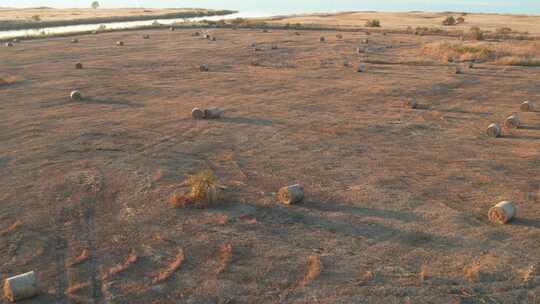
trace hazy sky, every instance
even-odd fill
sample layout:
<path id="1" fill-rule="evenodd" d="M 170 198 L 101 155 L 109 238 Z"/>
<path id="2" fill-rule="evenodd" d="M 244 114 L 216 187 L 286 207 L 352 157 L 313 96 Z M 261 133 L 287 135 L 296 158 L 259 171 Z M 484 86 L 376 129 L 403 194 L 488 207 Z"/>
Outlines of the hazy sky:
<path id="1" fill-rule="evenodd" d="M 540 14 L 540 0 L 520 0 L 516 1 L 510 0 L 335 0 L 331 1 L 327 0 L 219 0 L 152 0 L 100 0 L 102 7 L 194 7 L 233 9 L 243 11 L 273 13 L 291 13 L 321 11 L 366 10 L 406 11 L 411 10 L 435 10 L 440 11 L 444 10 L 486 12 L 496 12 Z M 89 7 L 91 0 L 0 0 L 0 6 L 17 7 L 47 6 L 58 7 Z"/>

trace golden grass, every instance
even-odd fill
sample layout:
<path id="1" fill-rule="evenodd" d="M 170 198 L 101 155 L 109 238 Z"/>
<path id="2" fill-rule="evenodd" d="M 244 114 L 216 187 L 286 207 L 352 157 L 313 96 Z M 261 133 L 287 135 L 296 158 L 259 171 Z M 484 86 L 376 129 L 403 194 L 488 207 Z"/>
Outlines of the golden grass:
<path id="1" fill-rule="evenodd" d="M 422 51 L 424 54 L 443 62 L 450 62 L 448 61 L 461 62 L 473 61 L 476 62 L 493 62 L 497 64 L 506 65 L 539 66 L 540 60 L 537 56 L 539 52 L 538 46 L 534 43 L 519 44 L 513 43 L 469 42 L 433 42 L 424 44 Z"/>
<path id="2" fill-rule="evenodd" d="M 186 182 L 191 188 L 191 192 L 190 194 L 197 207 L 204 208 L 217 201 L 219 197 L 219 193 L 218 188 L 217 179 L 211 170 L 205 170 L 189 177 Z"/>
<path id="3" fill-rule="evenodd" d="M 206 208 L 220 199 L 220 193 L 217 179 L 211 170 L 205 170 L 191 176 L 181 185 L 186 185 L 190 187 L 190 192 L 175 192 L 170 195 L 168 201 L 173 208 L 185 208 L 192 205 L 198 208 Z"/>
<path id="4" fill-rule="evenodd" d="M 185 259 L 183 249 L 179 248 L 176 256 L 174 260 L 168 265 L 166 269 L 162 271 L 153 278 L 152 281 L 153 284 L 157 284 L 166 280 L 172 276 L 180 267 Z"/>

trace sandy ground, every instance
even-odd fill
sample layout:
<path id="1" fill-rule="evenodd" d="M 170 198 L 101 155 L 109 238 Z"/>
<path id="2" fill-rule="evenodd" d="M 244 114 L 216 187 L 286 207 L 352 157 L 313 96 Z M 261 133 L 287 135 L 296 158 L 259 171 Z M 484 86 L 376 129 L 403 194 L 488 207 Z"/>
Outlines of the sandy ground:
<path id="1" fill-rule="evenodd" d="M 62 9 L 40 8 L 17 9 L 13 8 L 0 8 L 0 21 L 18 20 L 31 21 L 33 16 L 39 16 L 40 20 L 44 22 L 51 21 L 61 21 L 94 18 L 124 17 L 127 16 L 147 16 L 169 14 L 196 11 L 205 11 L 202 9 L 158 9 L 134 8 L 108 9 L 101 8 L 97 9 L 87 8 L 89 9 Z"/>
<path id="2" fill-rule="evenodd" d="M 382 29 L 395 29 L 404 30 L 409 26 L 413 28 L 420 27 L 437 27 L 449 30 L 469 30 L 472 26 L 477 26 L 484 30 L 493 31 L 500 28 L 507 27 L 520 32 L 527 32 L 534 35 L 540 34 L 540 16 L 513 15 L 495 14 L 468 14 L 464 16 L 465 22 L 459 25 L 453 26 L 443 26 L 442 21 L 448 16 L 453 16 L 456 18 L 462 15 L 461 13 L 452 13 L 414 12 L 392 13 L 370 12 L 348 12 L 337 14 L 297 16 L 292 16 L 273 21 L 274 22 L 284 24 L 289 23 L 293 24 L 298 23 L 330 26 L 353 27 L 364 26 L 367 20 L 378 19 L 381 23 Z"/>
<path id="3" fill-rule="evenodd" d="M 540 112 L 520 113 L 523 129 L 505 130 L 501 139 L 491 139 L 484 135 L 487 125 L 518 111 L 522 100 L 540 101 L 540 68 L 480 65 L 457 76 L 452 66 L 422 64 L 421 42 L 448 38 L 388 34 L 368 36 L 370 47 L 376 50 L 369 58 L 393 64 L 366 64 L 364 73 L 355 73 L 355 65 L 366 59 L 354 53 L 365 33 L 345 33 L 342 41 L 331 32 L 260 31 L 215 29 L 215 43 L 192 35 L 195 30 L 124 32 L 79 36 L 79 44 L 70 44 L 71 37 L 29 41 L 0 48 L 0 77 L 9 80 L 0 86 L 0 271 L 2 278 L 35 269 L 42 292 L 37 298 L 23 303 L 101 303 L 115 298 L 116 303 L 540 303 L 540 202 Z M 229 192 L 228 199 L 208 209 L 171 209 L 166 200 L 187 176 L 204 169 L 212 169 Z M 501 227 L 487 222 L 487 209 L 504 198 L 517 202 L 518 219 Z M 299 182 L 305 186 L 306 198 L 302 204 L 287 207 L 276 204 L 275 193 L 280 186 Z M 190 116 L 191 108 L 213 106 L 226 108 L 225 118 L 195 122 Z M 412 97 L 420 101 L 420 110 L 404 109 L 401 104 Z M 79 102 L 69 101 L 69 91 L 79 89 L 87 98 Z M 209 64 L 210 72 L 198 72 L 201 63 Z M 250 42 L 259 42 L 260 52 L 249 47 Z M 73 69 L 76 62 L 85 64 L 82 70 Z M 143 32 L 152 35 L 150 40 L 141 39 Z M 117 39 L 126 42 L 124 47 L 115 46 Z M 318 42 L 321 35 L 327 36 L 327 43 Z M 274 41 L 280 48 L 271 51 Z M 345 59 L 353 66 L 342 66 Z"/>

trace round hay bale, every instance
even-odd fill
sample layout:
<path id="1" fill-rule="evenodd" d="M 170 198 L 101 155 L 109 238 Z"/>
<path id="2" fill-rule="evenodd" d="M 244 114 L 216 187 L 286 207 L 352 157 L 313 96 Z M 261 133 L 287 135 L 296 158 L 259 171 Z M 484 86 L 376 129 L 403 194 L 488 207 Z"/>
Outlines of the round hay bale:
<path id="1" fill-rule="evenodd" d="M 463 74 L 463 72 L 461 68 L 459 67 L 455 67 L 455 74 Z"/>
<path id="2" fill-rule="evenodd" d="M 170 31 L 175 31 L 175 27 L 170 27 Z"/>
<path id="3" fill-rule="evenodd" d="M 534 104 L 530 101 L 524 101 L 521 105 L 520 107 L 521 111 L 527 112 L 534 111 Z"/>
<path id="4" fill-rule="evenodd" d="M 468 65 L 469 70 L 470 69 L 474 69 L 474 62 L 470 62 Z"/>
<path id="5" fill-rule="evenodd" d="M 71 43 L 77 43 L 80 41 L 76 38 L 73 38 L 71 41 Z"/>
<path id="6" fill-rule="evenodd" d="M 77 90 L 75 90 L 71 92 L 70 96 L 71 100 L 77 101 L 82 100 L 83 97 L 82 96 L 81 92 Z"/>
<path id="7" fill-rule="evenodd" d="M 202 110 L 199 108 L 194 108 L 191 113 L 192 114 L 192 118 L 197 119 L 203 119 L 205 115 L 203 110 Z"/>
<path id="8" fill-rule="evenodd" d="M 324 36 L 321 36 L 319 40 L 321 41 L 319 42 L 325 42 L 326 40 Z"/>
<path id="9" fill-rule="evenodd" d="M 413 99 L 408 100 L 404 102 L 404 107 L 414 109 L 416 109 L 418 106 L 417 100 L 413 98 Z"/>
<path id="10" fill-rule="evenodd" d="M 200 64 L 199 70 L 202 72 L 208 72 L 209 70 L 209 66 L 206 64 L 202 64 L 201 66 Z"/>
<path id="11" fill-rule="evenodd" d="M 489 137 L 496 138 L 500 136 L 501 134 L 501 130 L 500 125 L 496 123 L 493 123 L 489 125 L 486 131 L 486 132 Z"/>
<path id="12" fill-rule="evenodd" d="M 216 41 L 216 38 L 217 37 L 213 36 L 209 39 L 212 41 Z"/>
<path id="13" fill-rule="evenodd" d="M 76 63 L 75 68 L 78 69 L 83 69 L 83 67 L 82 63 Z"/>
<path id="14" fill-rule="evenodd" d="M 216 107 L 210 107 L 212 108 L 205 109 L 204 112 L 204 117 L 207 119 L 216 119 L 221 118 L 224 112 L 224 110 L 220 108 Z"/>
<path id="15" fill-rule="evenodd" d="M 369 43 L 369 39 L 365 38 L 367 39 L 362 39 L 361 43 L 362 41 L 362 44 L 368 44 Z"/>
<path id="16" fill-rule="evenodd" d="M 275 43 L 274 42 L 271 46 L 272 51 L 273 50 L 277 50 L 278 49 L 278 45 Z"/>
<path id="17" fill-rule="evenodd" d="M 36 296 L 38 292 L 38 289 L 34 270 L 29 272 L 12 277 L 5 279 L 3 288 L 4 292 L 4 297 L 12 302 L 30 298 Z"/>
<path id="18" fill-rule="evenodd" d="M 150 37 L 150 35 L 149 34 L 145 34 L 141 37 L 144 39 L 149 39 Z"/>
<path id="19" fill-rule="evenodd" d="M 20 40 L 17 38 L 15 38 L 11 41 L 14 43 L 20 43 Z"/>
<path id="20" fill-rule="evenodd" d="M 201 36 L 201 33 L 197 31 L 193 33 L 193 36 L 197 37 Z"/>
<path id="21" fill-rule="evenodd" d="M 118 46 L 124 46 L 124 42 L 122 41 L 117 41 L 116 44 Z"/>
<path id="22" fill-rule="evenodd" d="M 488 214 L 488 218 L 492 223 L 499 224 L 504 224 L 508 223 L 511 219 L 515 217 L 517 210 L 513 202 L 507 201 L 502 201 L 497 204 L 493 207 L 489 209 Z"/>
<path id="23" fill-rule="evenodd" d="M 362 73 L 364 70 L 364 66 L 360 64 L 358 64 L 356 68 L 356 72 L 358 73 Z"/>
<path id="24" fill-rule="evenodd" d="M 249 45 L 254 48 L 257 47 L 257 43 L 255 42 L 253 42 Z"/>
<path id="25" fill-rule="evenodd" d="M 336 38 L 340 40 L 343 39 L 343 35 L 342 34 L 338 34 L 337 33 Z"/>
<path id="26" fill-rule="evenodd" d="M 298 36 L 302 35 L 298 32 L 295 32 L 296 37 L 297 36 Z"/>
<path id="27" fill-rule="evenodd" d="M 264 33 L 268 33 L 269 32 L 268 29 L 263 29 L 262 32 Z"/>
<path id="28" fill-rule="evenodd" d="M 515 129 L 519 128 L 520 124 L 518 116 L 515 114 L 513 114 L 505 119 L 504 124 L 505 127 L 509 129 Z"/>
<path id="29" fill-rule="evenodd" d="M 11 42 L 6 42 L 5 45 L 7 47 L 12 47 L 13 45 L 13 43 Z"/>
<path id="30" fill-rule="evenodd" d="M 288 205 L 290 205 L 298 203 L 302 201 L 304 197 L 304 191 L 303 187 L 299 184 L 298 184 L 283 187 L 278 191 L 277 196 L 278 200 L 282 203 Z"/>
<path id="31" fill-rule="evenodd" d="M 209 39 L 212 37 L 208 34 L 205 34 L 204 37 L 205 39 Z"/>
<path id="32" fill-rule="evenodd" d="M 362 54 L 365 53 L 365 49 L 360 47 L 359 46 L 356 50 L 357 55 L 358 54 Z"/>

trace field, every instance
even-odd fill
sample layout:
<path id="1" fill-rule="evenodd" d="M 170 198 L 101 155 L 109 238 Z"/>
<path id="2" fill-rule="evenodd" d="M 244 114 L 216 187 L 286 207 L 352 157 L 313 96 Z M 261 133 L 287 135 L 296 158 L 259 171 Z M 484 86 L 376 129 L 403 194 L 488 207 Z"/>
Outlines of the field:
<path id="1" fill-rule="evenodd" d="M 378 19 L 383 29 L 400 30 L 404 30 L 410 26 L 414 28 L 419 27 L 425 27 L 432 28 L 436 27 L 447 30 L 467 30 L 471 27 L 478 27 L 488 31 L 495 31 L 498 29 L 508 27 L 515 31 L 522 32 L 527 32 L 533 35 L 540 35 L 540 16 L 534 15 L 519 15 L 475 13 L 441 12 L 396 12 L 392 13 L 376 12 L 344 12 L 337 14 L 318 14 L 291 16 L 286 16 L 273 20 L 269 20 L 273 23 L 282 24 L 288 23 L 293 24 L 299 23 L 307 25 L 314 24 L 316 25 L 337 26 L 345 28 L 363 26 L 367 20 Z M 442 21 L 449 16 L 453 16 L 456 18 L 463 17 L 465 22 L 454 26 L 443 26 Z"/>
<path id="2" fill-rule="evenodd" d="M 24 303 L 270 303 L 540 303 L 540 177 L 540 112 L 519 113 L 523 126 L 516 130 L 503 130 L 502 138 L 487 138 L 485 128 L 518 111 L 523 100 L 540 101 L 540 67 L 510 66 L 487 60 L 456 75 L 456 65 L 426 55 L 424 45 L 443 41 L 461 43 L 446 37 L 342 32 L 343 40 L 333 32 L 281 30 L 213 29 L 216 42 L 193 36 L 196 29 L 117 32 L 78 36 L 80 43 L 70 44 L 71 38 L 52 38 L 21 42 L 0 49 L 0 167 L 0 271 L 2 278 L 35 269 L 42 294 Z M 190 174 L 212 169 L 228 196 L 208 209 L 172 209 L 167 200 Z M 491 225 L 486 216 L 488 209 L 504 198 L 516 202 L 519 216 L 507 225 Z M 303 183 L 306 195 L 304 202 L 290 207 L 278 204 L 275 195 L 280 186 Z M 224 107 L 225 117 L 214 120 L 192 120 L 192 107 Z M 78 88 L 86 99 L 71 102 L 68 93 Z M 416 97 L 419 109 L 403 108 L 403 102 Z M 514 42 L 537 53 L 536 42 Z M 356 53 L 356 47 L 369 47 L 368 55 Z M 208 64 L 209 72 L 199 72 L 200 64 Z M 363 64 L 364 72 L 356 72 L 356 64 Z M 76 62 L 83 63 L 84 69 L 75 70 Z M 249 46 L 256 41 L 259 52 Z"/>

